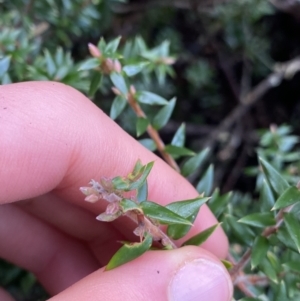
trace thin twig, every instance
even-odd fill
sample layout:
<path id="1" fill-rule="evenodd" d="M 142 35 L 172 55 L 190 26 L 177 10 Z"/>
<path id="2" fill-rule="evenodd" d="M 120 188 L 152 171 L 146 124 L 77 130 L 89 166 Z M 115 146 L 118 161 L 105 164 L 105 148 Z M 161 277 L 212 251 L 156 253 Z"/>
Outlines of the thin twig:
<path id="1" fill-rule="evenodd" d="M 278 64 L 274 66 L 275 71 L 271 74 L 244 97 L 241 99 L 239 104 L 221 123 L 210 136 L 206 142 L 204 146 L 213 149 L 216 144 L 219 137 L 222 132 L 227 132 L 231 127 L 234 124 L 247 113 L 252 106 L 268 91 L 273 88 L 278 86 L 284 79 L 291 79 L 300 69 L 300 58 L 298 57 L 290 61 L 282 64 Z"/>
<path id="2" fill-rule="evenodd" d="M 180 172 L 180 169 L 176 162 L 171 155 L 165 152 L 165 145 L 160 136 L 158 132 L 152 125 L 148 125 L 147 130 L 148 133 L 155 143 L 157 147 L 157 149 L 168 164 L 174 169 L 178 172 Z M 134 93 L 129 93 L 127 99 L 129 104 L 138 117 L 146 118 L 146 115 L 139 104 L 134 98 Z"/>
<path id="3" fill-rule="evenodd" d="M 104 185 L 92 179 L 90 183 L 91 187 L 80 187 L 80 191 L 86 196 L 85 201 L 89 202 L 94 203 L 100 200 L 105 200 L 108 204 L 107 208 L 104 214 L 113 216 L 116 214 L 115 210 L 119 211 L 120 209 L 119 205 L 115 206 L 114 204 L 118 204 L 122 201 L 123 197 L 120 192 L 109 191 Z M 142 217 L 143 221 L 143 225 L 144 230 L 151 234 L 151 235 L 156 241 L 160 241 L 163 245 L 174 249 L 178 248 L 174 242 L 169 238 L 167 234 L 160 229 L 159 225 L 155 225 L 148 217 L 141 212 L 135 212 L 134 210 L 130 211 L 130 210 L 124 213 L 122 211 L 121 215 L 129 217 L 133 222 L 140 226 L 138 216 Z M 110 204 L 114 208 L 112 212 L 109 208 Z M 103 219 L 99 218 L 100 214 L 97 218 L 98 220 L 103 221 Z M 132 198 L 133 201 L 138 202 Z M 120 216 L 119 213 L 116 218 Z"/>
<path id="4" fill-rule="evenodd" d="M 279 211 L 276 216 L 276 224 L 273 226 L 268 227 L 263 231 L 261 235 L 267 238 L 268 237 L 273 234 L 277 232 L 280 226 L 282 225 L 285 211 L 286 212 L 290 212 L 292 210 L 293 206 L 294 205 L 292 205 L 288 207 L 280 210 Z M 233 283 L 236 283 L 237 278 L 240 271 L 247 265 L 251 258 L 252 249 L 248 249 L 239 261 L 229 272 L 231 276 Z"/>

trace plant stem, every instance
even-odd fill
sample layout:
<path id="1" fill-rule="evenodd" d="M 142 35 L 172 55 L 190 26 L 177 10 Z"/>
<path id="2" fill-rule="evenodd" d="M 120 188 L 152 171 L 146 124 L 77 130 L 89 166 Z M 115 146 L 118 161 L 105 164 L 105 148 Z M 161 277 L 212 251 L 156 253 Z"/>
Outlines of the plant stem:
<path id="1" fill-rule="evenodd" d="M 237 283 L 236 282 L 238 275 L 243 268 L 247 265 L 251 258 L 252 249 L 248 249 L 244 254 L 239 261 L 229 272 L 231 276 L 233 283 Z M 279 211 L 276 216 L 276 225 L 265 228 L 261 235 L 265 237 L 268 237 L 277 231 L 283 222 L 284 212 L 288 212 L 292 210 L 293 205 L 283 209 L 279 210 Z"/>
<path id="2" fill-rule="evenodd" d="M 180 169 L 176 162 L 171 155 L 165 152 L 165 145 L 160 136 L 158 132 L 152 125 L 148 125 L 147 129 L 148 135 L 152 138 L 156 145 L 158 150 L 167 163 L 174 169 L 178 172 L 180 172 Z M 134 98 L 134 94 L 133 96 L 130 92 L 127 97 L 128 102 L 131 107 L 135 113 L 138 117 L 146 118 L 147 117 L 137 101 Z"/>

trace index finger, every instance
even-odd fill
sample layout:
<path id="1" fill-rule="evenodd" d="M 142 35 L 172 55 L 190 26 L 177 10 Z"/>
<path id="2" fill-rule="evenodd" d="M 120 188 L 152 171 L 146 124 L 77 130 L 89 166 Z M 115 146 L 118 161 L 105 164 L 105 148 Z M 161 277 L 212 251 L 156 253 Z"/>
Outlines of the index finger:
<path id="1" fill-rule="evenodd" d="M 172 201 L 194 198 L 198 195 L 197 191 L 183 178 L 158 157 L 146 149 L 124 131 L 83 95 L 74 89 L 58 83 L 50 82 L 30 82 L 0 86 L 0 95 L 1 99 L 0 116 L 1 131 L 0 136 L 0 161 L 1 165 L 0 178 L 4 192 L 0 196 L 0 204 L 38 196 L 53 190 L 62 198 L 99 213 L 101 204 L 90 204 L 83 202 L 83 197 L 77 188 L 85 185 L 92 179 L 99 179 L 104 176 L 109 177 L 126 174 L 131 171 L 137 159 L 141 159 L 144 164 L 150 161 L 155 161 L 153 169 L 148 179 L 149 189 L 149 199 L 164 205 Z M 227 239 L 220 227 L 205 243 L 203 247 L 220 257 L 226 256 L 228 247 Z M 192 229 L 188 235 L 190 236 L 216 223 L 216 219 L 205 205 L 203 206 Z"/>

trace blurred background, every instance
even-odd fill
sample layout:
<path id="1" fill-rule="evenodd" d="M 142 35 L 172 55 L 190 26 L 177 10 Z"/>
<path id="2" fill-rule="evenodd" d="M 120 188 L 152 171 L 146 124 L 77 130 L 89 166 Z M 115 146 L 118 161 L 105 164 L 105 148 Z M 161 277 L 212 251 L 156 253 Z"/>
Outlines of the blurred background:
<path id="1" fill-rule="evenodd" d="M 90 80 L 88 73 L 78 71 L 79 64 L 90 56 L 86 45 L 90 42 L 97 44 L 102 36 L 108 41 L 118 36 L 122 37 L 120 45 L 121 53 L 130 57 L 128 43 L 137 39 L 144 49 L 166 52 L 167 56 L 175 59 L 171 69 L 166 72 L 157 65 L 158 71 L 150 75 L 133 78 L 135 86 L 154 92 L 168 99 L 177 96 L 177 104 L 170 121 L 160 132 L 162 139 L 168 144 L 183 121 L 186 127 L 186 146 L 198 152 L 210 146 L 210 160 L 215 166 L 213 187 L 219 187 L 222 193 L 234 190 L 255 195 L 256 178 L 248 175 L 256 174 L 251 167 L 257 165 L 257 148 L 275 143 L 264 136 L 270 125 L 274 134 L 279 126 L 279 136 L 292 132 L 298 136 L 300 132 L 300 42 L 300 2 L 296 0 L 149 0 L 138 1 L 86 0 L 42 0 L 0 0 L 0 84 L 32 80 L 56 80 L 70 85 L 88 94 Z M 36 283 L 33 276 L 2 261 L 0 272 L 0 285 L 8 287 L 18 300 L 43 300 L 46 295 Z M 105 82 L 91 99 L 109 114 L 113 96 L 109 84 Z M 117 120 L 126 131 L 135 136 L 135 117 L 129 107 Z M 298 177 L 298 162 L 290 172 Z M 297 138 L 287 143 L 297 144 Z M 293 159 L 299 159 L 296 154 Z M 290 149 L 288 144 L 285 151 Z"/>

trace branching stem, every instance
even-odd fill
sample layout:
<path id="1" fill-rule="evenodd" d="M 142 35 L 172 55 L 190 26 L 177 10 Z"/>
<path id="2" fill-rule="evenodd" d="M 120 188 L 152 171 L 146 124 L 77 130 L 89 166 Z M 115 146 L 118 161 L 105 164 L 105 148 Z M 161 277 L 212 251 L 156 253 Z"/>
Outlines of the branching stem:
<path id="1" fill-rule="evenodd" d="M 178 172 L 180 172 L 179 166 L 178 165 L 171 155 L 165 152 L 165 145 L 160 136 L 158 132 L 152 125 L 148 125 L 147 130 L 147 131 L 149 135 L 153 140 L 158 150 L 166 162 L 174 169 Z M 127 97 L 128 102 L 131 107 L 135 113 L 138 117 L 146 118 L 147 117 L 138 102 L 134 99 L 134 94 L 133 96 L 130 92 Z"/>

